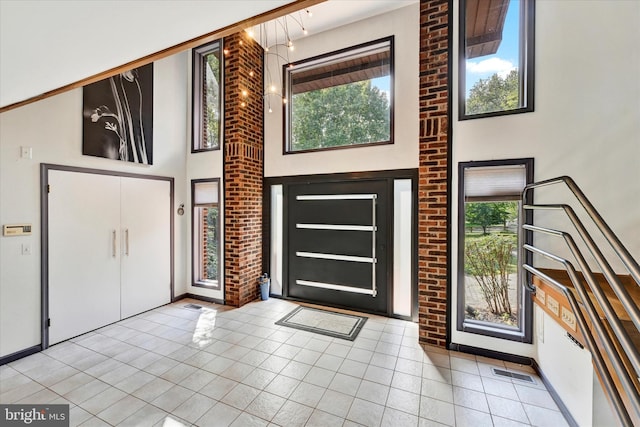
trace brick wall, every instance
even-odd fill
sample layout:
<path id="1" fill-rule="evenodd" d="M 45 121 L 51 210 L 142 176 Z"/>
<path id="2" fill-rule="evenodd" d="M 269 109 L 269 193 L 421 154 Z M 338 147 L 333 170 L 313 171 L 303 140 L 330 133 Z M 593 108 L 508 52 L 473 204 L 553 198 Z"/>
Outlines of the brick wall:
<path id="1" fill-rule="evenodd" d="M 262 272 L 262 189 L 263 167 L 263 102 L 262 98 L 263 86 L 263 51 L 259 44 L 241 32 L 224 39 L 225 67 L 224 173 L 225 251 L 225 298 L 227 304 L 239 307 L 259 297 L 257 281 Z"/>
<path id="2" fill-rule="evenodd" d="M 447 184 L 448 160 L 448 95 L 449 91 L 448 72 L 448 23 L 449 4 L 448 0 L 420 0 L 420 73 L 419 114 L 420 126 L 419 149 L 418 220 L 418 262 L 419 338 L 421 343 L 442 346 L 446 346 L 447 274 Z"/>

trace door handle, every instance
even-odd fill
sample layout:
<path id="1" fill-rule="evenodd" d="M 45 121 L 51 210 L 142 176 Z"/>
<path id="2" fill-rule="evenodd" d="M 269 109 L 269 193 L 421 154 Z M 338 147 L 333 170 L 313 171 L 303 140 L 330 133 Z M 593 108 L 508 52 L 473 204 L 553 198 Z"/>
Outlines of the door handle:
<path id="1" fill-rule="evenodd" d="M 125 255 L 128 256 L 129 256 L 129 230 L 127 229 L 125 229 Z"/>
<path id="2" fill-rule="evenodd" d="M 116 256 L 116 232 L 115 228 L 112 232 L 112 257 L 115 258 Z"/>

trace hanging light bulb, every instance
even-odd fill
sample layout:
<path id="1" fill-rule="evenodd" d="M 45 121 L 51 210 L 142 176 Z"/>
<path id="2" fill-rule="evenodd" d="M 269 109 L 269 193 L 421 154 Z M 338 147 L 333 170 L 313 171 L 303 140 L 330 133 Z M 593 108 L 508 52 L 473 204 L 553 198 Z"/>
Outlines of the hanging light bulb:
<path id="1" fill-rule="evenodd" d="M 249 74 L 252 78 L 255 74 L 253 70 L 252 69 L 249 73 Z"/>
<path id="2" fill-rule="evenodd" d="M 270 87 L 271 92 L 275 93 L 277 89 L 275 85 L 272 84 Z"/>
<path id="3" fill-rule="evenodd" d="M 246 98 L 248 95 L 248 91 L 246 90 L 242 90 L 242 96 Z"/>

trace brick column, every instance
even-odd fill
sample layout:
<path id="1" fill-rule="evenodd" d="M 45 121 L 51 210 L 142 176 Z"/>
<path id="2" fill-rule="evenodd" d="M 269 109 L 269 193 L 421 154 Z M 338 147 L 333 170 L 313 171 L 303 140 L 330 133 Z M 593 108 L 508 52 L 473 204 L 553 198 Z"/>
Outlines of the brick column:
<path id="1" fill-rule="evenodd" d="M 263 48 L 242 31 L 224 39 L 225 61 L 225 79 L 224 97 L 225 101 L 224 140 L 224 167 L 225 279 L 225 299 L 227 304 L 238 307 L 256 299 L 259 295 L 257 281 L 262 271 L 262 196 L 263 164 Z"/>
<path id="2" fill-rule="evenodd" d="M 419 149 L 418 216 L 418 271 L 419 341 L 424 344 L 428 344 L 445 347 L 446 343 L 447 327 L 446 313 L 447 309 L 447 259 L 448 255 L 447 240 L 447 184 L 448 160 L 448 97 L 450 85 L 448 78 L 448 54 L 449 0 L 420 0 L 420 73 L 419 114 L 420 126 Z"/>

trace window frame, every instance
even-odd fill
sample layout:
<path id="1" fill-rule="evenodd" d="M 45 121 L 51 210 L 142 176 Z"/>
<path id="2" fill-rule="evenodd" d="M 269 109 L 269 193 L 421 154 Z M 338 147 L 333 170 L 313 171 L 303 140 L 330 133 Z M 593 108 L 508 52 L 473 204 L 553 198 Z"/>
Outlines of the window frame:
<path id="1" fill-rule="evenodd" d="M 533 303 L 530 291 L 521 284 L 523 280 L 530 281 L 530 274 L 521 267 L 523 263 L 531 264 L 533 254 L 519 250 L 522 244 L 531 244 L 533 239 L 532 232 L 528 230 L 518 234 L 518 275 L 520 291 L 519 304 L 520 328 L 502 327 L 496 323 L 477 321 L 470 322 L 465 319 L 465 230 L 465 192 L 464 171 L 469 168 L 478 167 L 525 166 L 525 178 L 527 184 L 534 182 L 534 158 L 520 158 L 516 159 L 460 162 L 458 166 L 458 235 L 457 242 L 458 246 L 457 291 L 456 303 L 457 311 L 456 327 L 458 331 L 525 343 L 532 344 L 533 326 Z M 521 205 L 519 212 L 519 225 L 525 222 L 530 223 L 534 213 L 530 210 L 524 210 Z M 532 192 L 527 192 L 524 204 L 533 204 Z M 485 201 L 505 201 L 505 197 L 497 196 L 495 199 Z"/>
<path id="2" fill-rule="evenodd" d="M 520 98 L 524 100 L 524 106 L 515 109 L 473 114 L 466 114 L 466 8 L 467 0 L 459 0 L 459 15 L 458 52 L 459 56 L 458 79 L 458 112 L 460 121 L 474 119 L 524 113 L 534 111 L 534 78 L 535 68 L 534 64 L 535 40 L 535 0 L 520 0 L 520 28 L 519 47 L 520 55 L 518 67 L 521 71 L 519 86 Z"/>
<path id="3" fill-rule="evenodd" d="M 191 180 L 191 252 L 192 286 L 216 290 L 221 289 L 222 249 L 222 235 L 221 231 L 222 221 L 220 197 L 220 178 L 208 178 L 206 179 L 197 179 Z M 201 222 L 196 214 L 196 208 L 200 207 L 217 207 L 218 211 L 217 230 L 218 228 L 218 265 L 217 278 L 213 281 L 205 281 L 199 280 L 199 271 L 196 267 L 196 261 L 201 259 L 202 252 L 200 247 L 201 239 L 201 235 L 196 233 L 200 231 L 200 226 Z M 218 190 L 218 202 L 208 205 L 195 203 L 196 186 L 201 183 L 216 183 Z"/>
<path id="4" fill-rule="evenodd" d="M 283 119 L 283 155 L 326 151 L 394 144 L 394 116 L 395 94 L 395 81 L 394 64 L 395 60 L 394 41 L 395 37 L 393 35 L 351 46 L 283 65 L 282 68 L 284 94 Z M 389 140 L 338 146 L 299 150 L 290 150 L 291 132 L 291 108 L 292 104 L 291 83 L 291 71 L 297 69 L 307 63 L 316 63 L 321 64 L 346 55 L 350 52 L 384 43 L 389 43 L 390 58 L 389 71 L 390 84 L 389 111 L 390 116 L 389 127 Z"/>
<path id="5" fill-rule="evenodd" d="M 224 67 L 225 62 L 223 53 L 224 47 L 223 39 L 219 39 L 192 49 L 192 124 L 191 153 L 207 152 L 219 150 L 223 144 L 224 130 L 224 88 L 225 84 Z M 202 67 L 204 57 L 217 50 L 219 51 L 220 73 L 219 98 L 218 103 L 219 112 L 218 145 L 210 148 L 202 148 L 203 144 L 202 138 L 203 128 L 203 112 Z"/>

